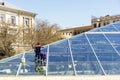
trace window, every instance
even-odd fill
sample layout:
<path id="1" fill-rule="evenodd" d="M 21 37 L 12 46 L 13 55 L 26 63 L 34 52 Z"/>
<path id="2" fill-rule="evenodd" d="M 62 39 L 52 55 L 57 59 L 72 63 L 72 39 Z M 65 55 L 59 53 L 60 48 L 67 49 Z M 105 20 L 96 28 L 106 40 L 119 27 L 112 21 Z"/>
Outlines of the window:
<path id="1" fill-rule="evenodd" d="M 15 16 L 11 16 L 11 24 L 16 24 L 16 17 Z"/>
<path id="2" fill-rule="evenodd" d="M 75 33 L 74 31 L 74 35 L 77 35 L 76 31 Z"/>
<path id="3" fill-rule="evenodd" d="M 98 25 L 94 24 L 94 28 L 98 27 L 96 26 Z"/>
<path id="4" fill-rule="evenodd" d="M 114 20 L 113 23 L 115 22 Z"/>
<path id="5" fill-rule="evenodd" d="M 110 22 L 105 22 L 106 25 L 110 24 L 108 23 Z"/>
<path id="6" fill-rule="evenodd" d="M 101 23 L 98 23 L 98 27 L 101 27 Z"/>
<path id="7" fill-rule="evenodd" d="M 104 26 L 107 24 L 103 23 Z"/>
<path id="8" fill-rule="evenodd" d="M 6 22 L 5 21 L 5 14 L 0 14 L 0 23 Z"/>
<path id="9" fill-rule="evenodd" d="M 28 26 L 29 28 L 29 18 L 25 18 L 25 26 Z"/>
<path id="10" fill-rule="evenodd" d="M 71 34 L 70 32 L 69 35 Z"/>

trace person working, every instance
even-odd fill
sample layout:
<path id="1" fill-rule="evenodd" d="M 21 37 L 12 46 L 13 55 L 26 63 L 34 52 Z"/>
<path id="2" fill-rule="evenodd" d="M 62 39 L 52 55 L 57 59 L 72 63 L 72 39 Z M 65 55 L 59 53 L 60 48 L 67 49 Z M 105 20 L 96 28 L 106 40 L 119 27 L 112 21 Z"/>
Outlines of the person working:
<path id="1" fill-rule="evenodd" d="M 46 54 L 44 50 L 41 50 L 40 56 L 41 58 L 41 65 L 45 64 L 44 65 L 45 67 L 46 64 L 46 60 L 45 62 L 46 58 Z"/>
<path id="2" fill-rule="evenodd" d="M 34 49 L 35 53 L 35 62 L 39 61 L 38 62 L 40 61 L 40 56 L 42 45 L 41 47 L 40 43 L 37 43 Z"/>

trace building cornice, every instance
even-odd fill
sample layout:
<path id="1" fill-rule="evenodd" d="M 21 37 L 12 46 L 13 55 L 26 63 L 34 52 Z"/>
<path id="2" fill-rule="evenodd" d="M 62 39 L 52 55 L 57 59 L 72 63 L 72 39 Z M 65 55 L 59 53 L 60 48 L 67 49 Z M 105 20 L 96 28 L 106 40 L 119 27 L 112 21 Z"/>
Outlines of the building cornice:
<path id="1" fill-rule="evenodd" d="M 30 12 L 23 10 L 14 9 L 2 6 L 0 6 L 0 10 L 11 12 L 16 13 L 22 15 L 32 16 L 34 17 L 38 14 Z"/>
<path id="2" fill-rule="evenodd" d="M 84 26 L 78 27 L 70 28 L 59 30 L 60 31 L 65 31 L 74 30 L 87 29 L 91 29 L 92 28 L 90 24 L 89 26 Z"/>

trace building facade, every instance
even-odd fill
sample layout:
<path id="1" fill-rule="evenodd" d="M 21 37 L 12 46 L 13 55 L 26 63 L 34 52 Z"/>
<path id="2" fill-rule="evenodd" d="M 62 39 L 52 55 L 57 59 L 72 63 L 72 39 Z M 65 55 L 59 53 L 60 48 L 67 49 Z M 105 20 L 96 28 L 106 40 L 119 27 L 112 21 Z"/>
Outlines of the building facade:
<path id="1" fill-rule="evenodd" d="M 4 24 L 2 23 L 9 24 L 9 30 L 10 34 L 14 34 L 18 32 L 19 30 L 18 40 L 17 38 L 17 43 L 14 44 L 19 44 L 20 47 L 20 45 L 23 46 L 23 43 L 24 45 L 26 35 L 25 34 L 28 33 L 27 36 L 28 36 L 32 35 L 30 33 L 32 33 L 32 29 L 34 28 L 35 23 L 35 19 L 36 13 L 33 13 L 19 8 L 3 0 L 0 0 L 0 25 Z"/>
<path id="2" fill-rule="evenodd" d="M 94 28 L 96 28 L 107 25 L 111 23 L 117 22 L 120 21 L 120 15 L 116 15 L 110 16 L 111 15 L 108 15 L 98 18 L 95 17 L 91 19 L 91 25 L 87 26 L 84 26 L 71 28 L 60 30 L 61 34 L 61 37 L 64 38 L 69 38 L 75 35 L 85 32 Z"/>
<path id="3" fill-rule="evenodd" d="M 116 15 L 110 16 L 111 15 L 107 15 L 99 18 L 93 18 L 91 21 L 92 28 L 93 27 L 95 28 L 107 25 L 111 23 L 113 23 L 119 21 L 120 21 L 120 15 Z"/>
<path id="4" fill-rule="evenodd" d="M 88 31 L 92 29 L 93 28 L 89 25 L 90 26 L 84 26 L 71 28 L 65 29 L 59 31 L 61 34 L 61 38 L 69 38 L 75 35 Z"/>

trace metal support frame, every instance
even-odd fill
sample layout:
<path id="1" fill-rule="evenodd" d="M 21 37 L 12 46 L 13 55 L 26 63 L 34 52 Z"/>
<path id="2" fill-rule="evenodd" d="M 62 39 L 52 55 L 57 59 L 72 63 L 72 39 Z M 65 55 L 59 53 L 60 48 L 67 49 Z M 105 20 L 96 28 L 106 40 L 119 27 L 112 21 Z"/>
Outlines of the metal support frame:
<path id="1" fill-rule="evenodd" d="M 17 77 L 19 74 L 20 70 L 23 63 L 21 62 L 20 62 L 16 75 Z M 24 59 L 25 61 L 25 51 L 22 56 L 21 60 Z"/>
<path id="2" fill-rule="evenodd" d="M 48 67 L 49 55 L 49 47 L 50 45 L 48 43 L 47 53 L 47 57 L 46 61 L 47 59 L 46 64 L 46 77 L 48 74 Z"/>
<path id="3" fill-rule="evenodd" d="M 22 58 L 25 58 L 25 53 L 24 51 Z"/>
<path id="4" fill-rule="evenodd" d="M 108 34 L 120 34 L 120 30 L 119 32 L 85 32 L 85 34 L 103 34 L 101 33 Z M 100 29 L 99 28 L 99 30 L 100 30 Z"/>
<path id="5" fill-rule="evenodd" d="M 75 77 L 77 75 L 75 67 L 74 59 L 73 58 L 71 46 L 69 38 L 68 37 L 68 41 L 70 52 L 71 57 L 73 66 Z"/>
<path id="6" fill-rule="evenodd" d="M 115 49 L 115 47 L 112 45 L 111 41 L 107 38 L 106 35 L 105 35 L 106 33 L 105 32 L 101 32 L 108 42 L 109 42 L 113 49 L 114 49 L 118 55 L 120 56 L 119 52 Z M 120 32 L 109 32 L 110 35 L 111 33 L 120 34 Z M 101 30 L 100 30 L 101 31 Z M 107 34 L 108 34 L 108 33 Z"/>
<path id="7" fill-rule="evenodd" d="M 112 26 L 118 31 L 119 31 L 115 25 L 113 23 Z"/>
<path id="8" fill-rule="evenodd" d="M 22 65 L 22 63 L 20 63 L 19 68 L 18 68 L 16 76 L 18 76 Z"/>
<path id="9" fill-rule="evenodd" d="M 102 70 L 105 76 L 106 74 L 101 63 L 100 64 L 100 60 L 99 60 L 97 55 L 94 49 L 87 36 L 85 32 L 85 36 L 88 41 L 88 42 L 92 49 L 95 56 L 97 60 L 99 65 L 100 65 L 100 67 Z"/>
<path id="10" fill-rule="evenodd" d="M 103 34 L 106 39 L 110 44 L 112 47 L 116 52 L 120 57 L 120 54 L 112 44 L 110 40 L 108 39 L 104 33 Z"/>

